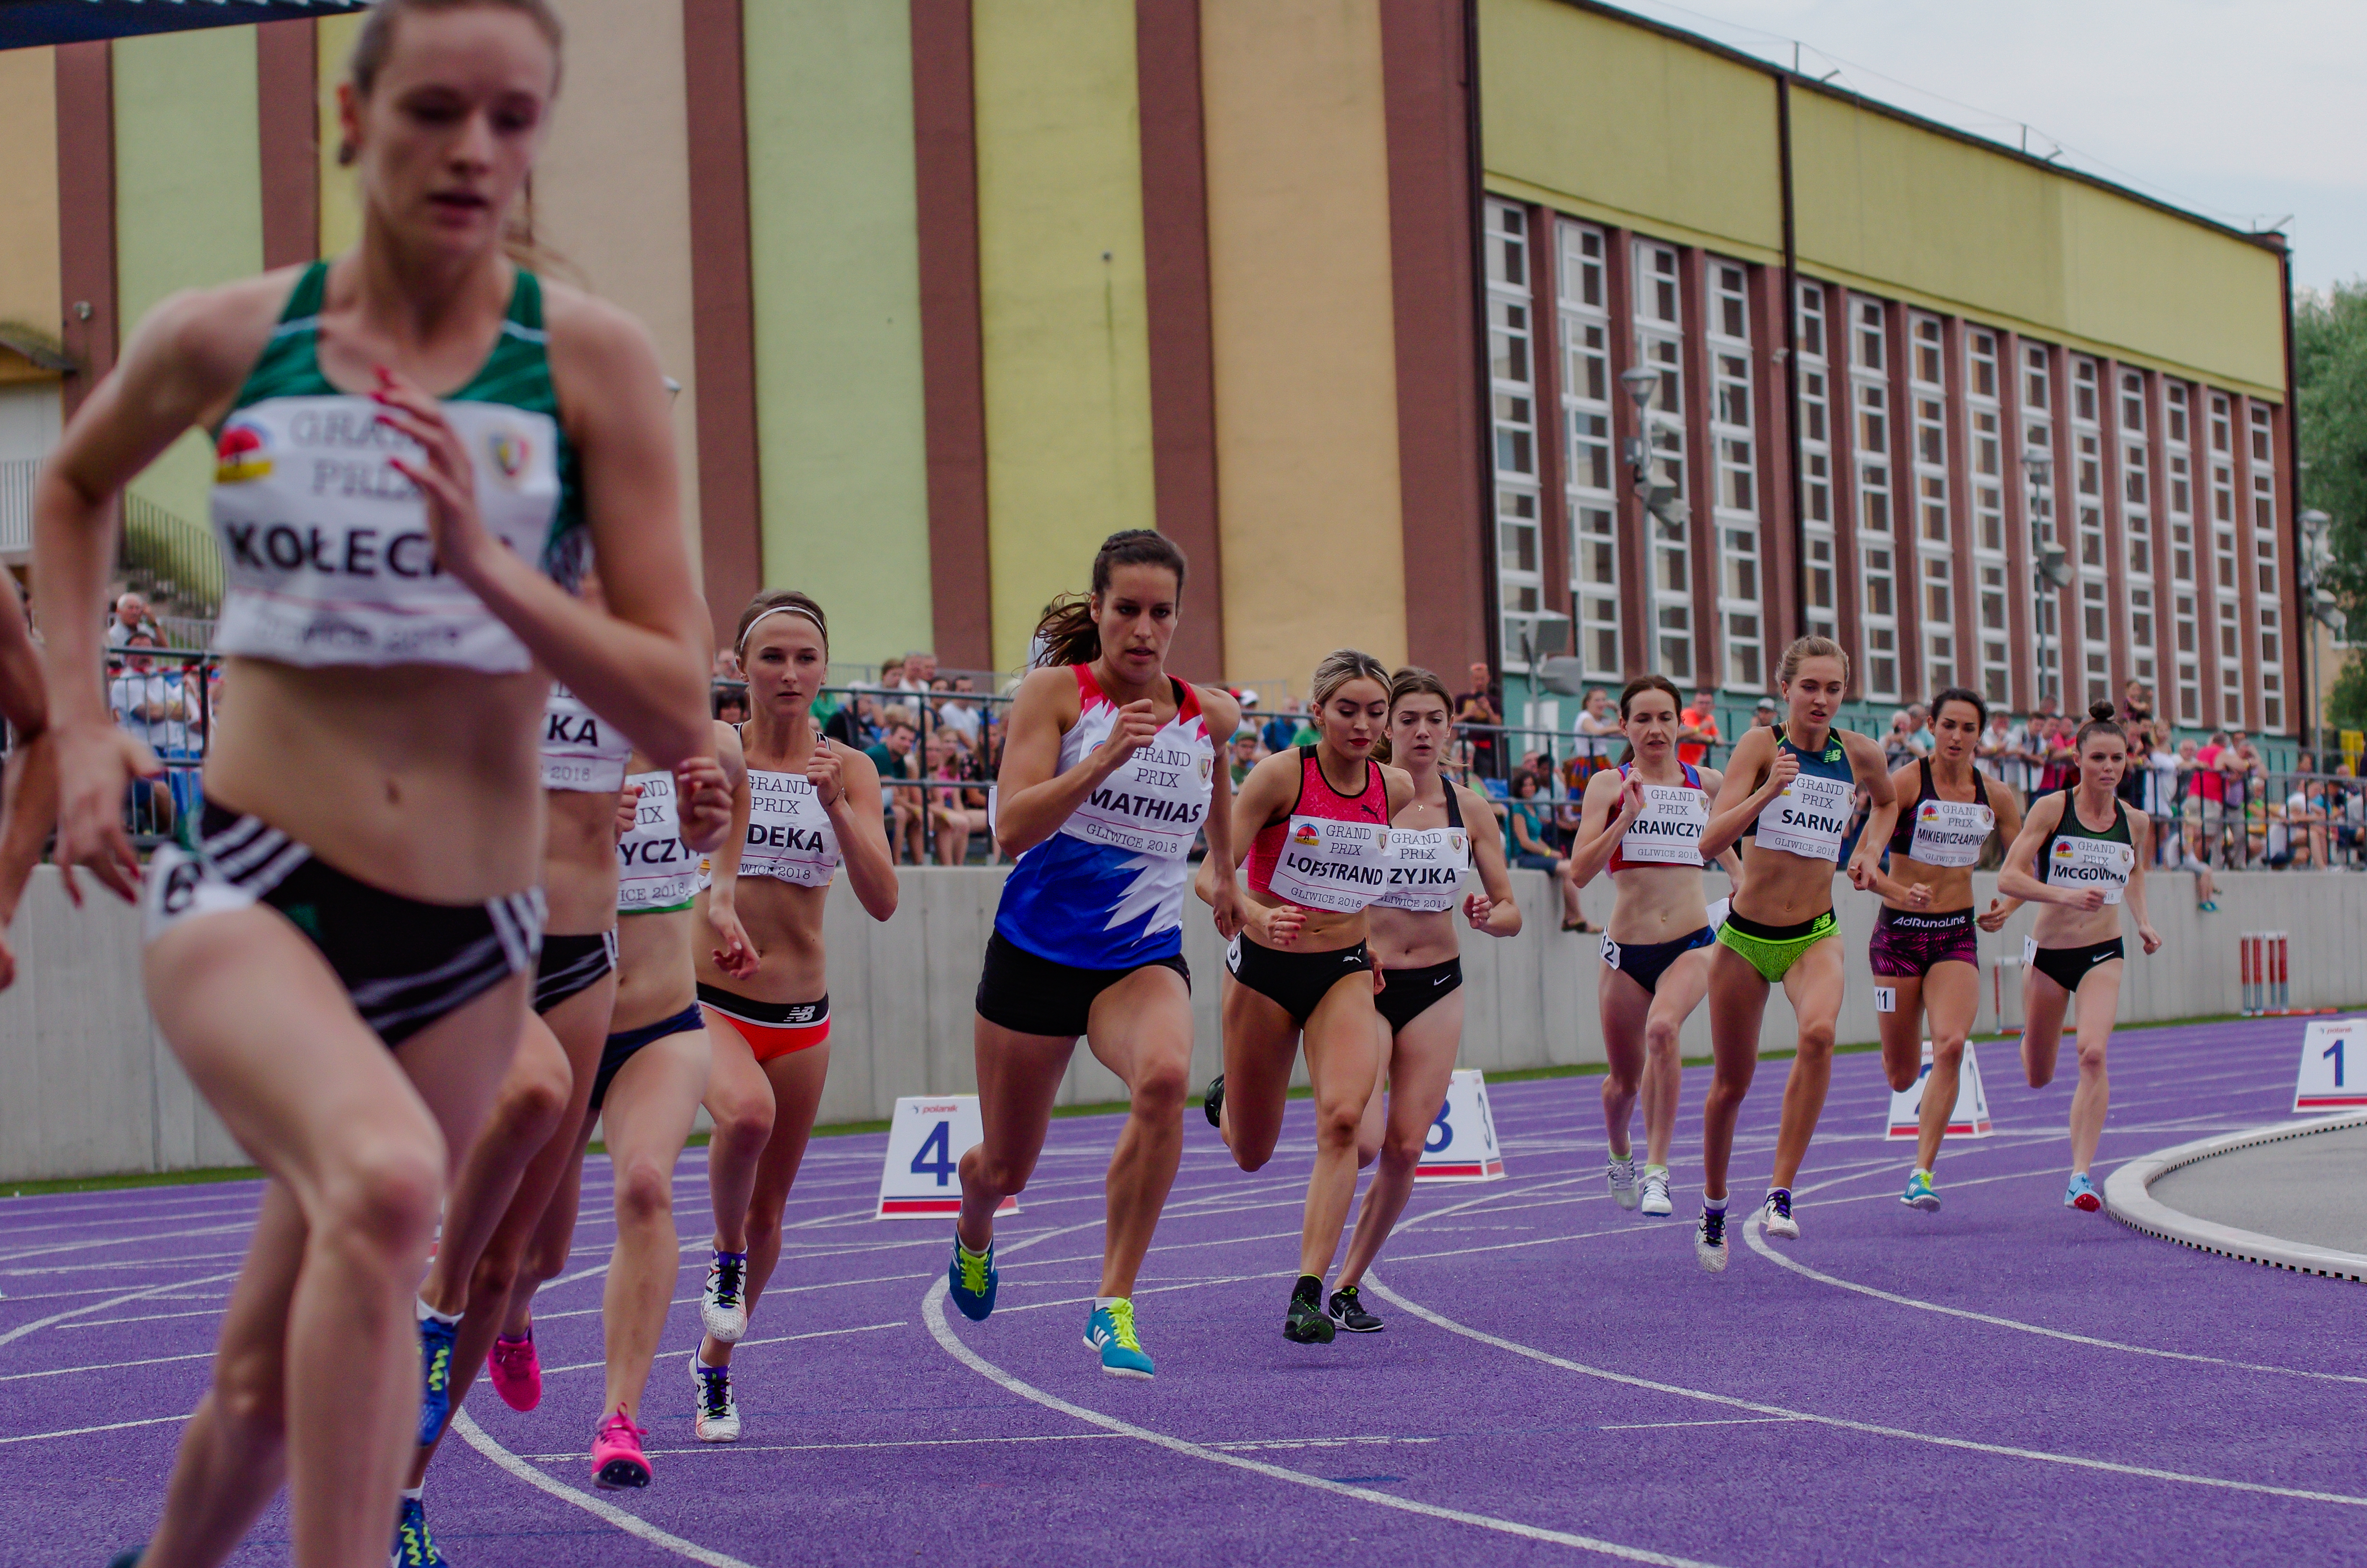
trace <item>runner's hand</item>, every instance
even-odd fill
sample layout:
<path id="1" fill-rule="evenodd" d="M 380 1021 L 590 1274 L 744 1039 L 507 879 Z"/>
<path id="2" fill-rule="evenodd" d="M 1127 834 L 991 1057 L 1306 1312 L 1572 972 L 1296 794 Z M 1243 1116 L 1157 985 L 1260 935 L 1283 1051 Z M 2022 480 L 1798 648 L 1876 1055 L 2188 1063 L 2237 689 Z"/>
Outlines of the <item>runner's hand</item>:
<path id="1" fill-rule="evenodd" d="M 2060 901 L 2067 907 L 2082 912 L 2093 912 L 2104 906 L 2105 899 L 2103 891 L 2099 888 L 2090 887 L 2079 891 L 2067 899 Z"/>
<path id="2" fill-rule="evenodd" d="M 1976 917 L 1976 924 L 1982 931 L 1994 934 L 2001 930 L 2010 915 L 2002 898 L 1993 898 L 1988 909 Z"/>
<path id="3" fill-rule="evenodd" d="M 2162 945 L 2163 939 L 2157 931 L 2147 923 L 2141 923 L 2137 928 L 2145 954 L 2151 957 Z"/>
<path id="4" fill-rule="evenodd" d="M 74 868 L 84 868 L 127 902 L 137 900 L 142 869 L 122 817 L 126 790 L 133 779 L 151 780 L 163 777 L 163 767 L 148 746 L 109 722 L 87 722 L 60 725 L 50 731 L 57 748 L 59 835 L 56 858 L 69 899 L 79 908 L 82 901 Z"/>
<path id="5" fill-rule="evenodd" d="M 684 844 L 703 853 L 714 849 L 729 833 L 732 812 L 732 793 L 729 779 L 717 758 L 692 756 L 674 767 L 680 837 Z"/>
<path id="6" fill-rule="evenodd" d="M 1799 772 L 1799 761 L 1795 754 L 1785 750 L 1779 750 L 1770 768 L 1769 778 L 1760 790 L 1762 796 L 1770 800 L 1781 795 Z"/>
<path id="7" fill-rule="evenodd" d="M 818 802 L 826 810 L 844 800 L 845 793 L 841 759 L 827 738 L 819 738 L 807 766 L 806 776 L 815 791 Z"/>
<path id="8" fill-rule="evenodd" d="M 1227 879 L 1219 883 L 1211 903 L 1212 914 L 1219 937 L 1229 942 L 1242 930 L 1248 920 L 1245 903 L 1236 881 Z"/>
<path id="9" fill-rule="evenodd" d="M 1257 936 L 1260 945 L 1278 949 L 1287 949 L 1294 944 L 1303 931 L 1307 918 L 1307 911 L 1295 905 L 1284 905 L 1279 907 L 1263 909 L 1257 920 Z"/>
<path id="10" fill-rule="evenodd" d="M 643 786 L 629 783 L 620 790 L 617 799 L 616 817 L 616 826 L 619 840 L 632 833 L 638 822 L 638 803 Z"/>
<path id="11" fill-rule="evenodd" d="M 1483 892 L 1476 892 L 1466 896 L 1463 906 L 1463 912 L 1467 922 L 1475 929 L 1485 930 L 1494 906 L 1490 898 Z"/>
<path id="12" fill-rule="evenodd" d="M 1876 882 L 1880 880 L 1878 872 L 1872 864 L 1861 858 L 1853 858 L 1846 869 L 1846 874 L 1853 888 L 1861 892 L 1874 891 Z"/>
<path id="13" fill-rule="evenodd" d="M 1624 781 L 1619 795 L 1619 805 L 1616 816 L 1617 824 L 1623 829 L 1640 818 L 1646 807 L 1643 781 L 1638 774 L 1631 771 Z"/>
<path id="14" fill-rule="evenodd" d="M 1905 889 L 1902 900 L 1910 909 L 1920 910 L 1930 908 L 1932 893 L 1931 884 L 1920 882 L 1909 885 Z"/>
<path id="15" fill-rule="evenodd" d="M 1154 716 L 1154 704 L 1145 698 L 1119 708 L 1110 733 L 1094 753 L 1095 767 L 1104 773 L 1113 772 L 1156 735 L 1161 726 Z"/>
<path id="16" fill-rule="evenodd" d="M 379 386 L 370 395 L 381 406 L 378 420 L 417 442 L 421 453 L 389 457 L 389 465 L 413 482 L 425 504 L 426 517 L 438 562 L 458 579 L 474 588 L 488 551 L 500 547 L 483 523 L 477 506 L 472 462 L 465 443 L 446 419 L 440 404 L 412 381 L 385 366 L 375 369 Z"/>
<path id="17" fill-rule="evenodd" d="M 716 909 L 710 901 L 707 917 L 723 945 L 711 949 L 710 957 L 721 971 L 734 979 L 746 980 L 753 977 L 759 968 L 760 956 L 733 909 Z"/>

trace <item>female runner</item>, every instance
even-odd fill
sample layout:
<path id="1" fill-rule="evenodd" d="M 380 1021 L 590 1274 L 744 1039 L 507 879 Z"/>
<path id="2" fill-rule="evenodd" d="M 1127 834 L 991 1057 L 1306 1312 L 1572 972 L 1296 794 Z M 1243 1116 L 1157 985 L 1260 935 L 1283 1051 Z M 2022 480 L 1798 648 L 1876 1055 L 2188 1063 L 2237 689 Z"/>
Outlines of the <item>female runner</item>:
<path id="1" fill-rule="evenodd" d="M 829 999 L 822 931 L 825 903 L 842 858 L 856 897 L 875 921 L 893 916 L 899 892 L 874 764 L 859 751 L 831 745 L 811 718 L 811 704 L 828 675 L 828 634 L 823 610 L 802 592 L 780 590 L 760 594 L 742 613 L 736 645 L 749 684 L 750 717 L 739 732 L 748 776 L 748 810 L 739 847 L 718 855 L 702 907 L 717 930 L 736 921 L 749 935 L 756 963 L 727 970 L 720 949 L 697 954 L 697 994 L 708 1014 L 714 1046 L 706 1101 L 716 1126 L 709 1144 L 709 1177 L 717 1225 L 701 1311 L 705 1337 L 694 1358 L 695 1433 L 704 1442 L 737 1441 L 741 1426 L 728 1375 L 731 1352 L 779 1258 L 783 1210 L 811 1130 L 829 1062 Z"/>
<path id="2" fill-rule="evenodd" d="M 1647 675 L 1628 683 L 1620 695 L 1619 717 L 1632 754 L 1629 762 L 1594 775 L 1586 789 L 1572 873 L 1580 886 L 1606 869 L 1614 878 L 1618 899 L 1603 943 L 1597 997 L 1608 1064 L 1602 1097 L 1609 1144 L 1608 1189 L 1617 1204 L 1659 1218 L 1672 1214 L 1668 1163 L 1681 1085 L 1680 1031 L 1706 992 L 1714 932 L 1704 892 L 1702 839 L 1724 775 L 1678 760 L 1675 749 L 1682 707 L 1678 688 L 1663 676 Z M 1648 1147 L 1640 1190 L 1628 1130 L 1640 1093 Z M 1738 872 L 1738 858 L 1730 847 L 1720 854 L 1731 875 Z"/>
<path id="3" fill-rule="evenodd" d="M 1934 1163 L 1955 1106 L 1965 1043 L 1976 1017 L 1980 971 L 1976 926 L 1995 933 L 2013 907 L 1999 899 L 1976 917 L 1971 876 L 1992 831 L 2010 844 L 2022 829 L 2022 800 L 2009 785 L 1988 779 L 1973 765 L 1987 717 L 1984 700 L 1966 689 L 1951 687 L 1934 699 L 1931 718 L 1933 755 L 1898 768 L 1891 781 L 1900 807 L 1889 843 L 1889 871 L 1871 883 L 1883 898 L 1869 949 L 1886 1074 L 1894 1091 L 1909 1091 L 1922 1074 L 1921 1045 L 1928 1016 L 1933 1058 L 1921 1096 L 1916 1163 L 1901 1201 L 1926 1213 L 1941 1208 L 1932 1179 Z"/>
<path id="4" fill-rule="evenodd" d="M 187 429 L 204 426 L 219 444 L 212 514 L 229 583 L 216 640 L 228 663 L 194 850 L 160 849 L 146 879 L 145 983 L 165 1038 L 270 1184 L 222 1328 L 211 1390 L 186 1427 L 148 1568 L 220 1562 L 286 1479 L 299 1568 L 347 1568 L 384 1551 L 422 1402 L 415 1298 L 448 1168 L 470 1146 L 524 1028 L 543 913 L 536 724 L 553 675 L 670 767 L 706 747 L 704 621 L 685 547 L 662 370 L 644 332 L 622 313 L 511 264 L 500 239 L 544 136 L 559 75 L 559 23 L 544 0 L 384 0 L 363 23 L 340 104 L 345 154 L 358 165 L 364 222 L 357 250 L 336 259 L 173 297 L 152 312 L 44 464 L 34 505 L 61 800 L 61 855 L 129 898 L 142 881 L 119 811 L 130 769 L 95 678 L 115 494 Z M 589 542 L 612 576 L 605 612 L 566 591 Z"/>
<path id="5" fill-rule="evenodd" d="M 1743 878 L 1710 958 L 1709 983 L 1715 1075 L 1704 1107 L 1704 1199 L 1696 1236 L 1696 1257 L 1706 1270 L 1725 1269 L 1727 1181 L 1736 1119 L 1753 1076 L 1769 987 L 1783 983 L 1798 1021 L 1796 1052 L 1786 1085 L 1771 1184 L 1761 1212 L 1768 1235 L 1796 1238 L 1789 1189 L 1813 1134 L 1829 1085 L 1835 1026 L 1843 994 L 1842 956 L 1833 908 L 1832 876 L 1852 813 L 1853 789 L 1865 790 L 1873 810 L 1847 871 L 1853 887 L 1867 888 L 1896 814 L 1896 800 L 1880 746 L 1866 736 L 1830 728 L 1849 681 L 1847 654 L 1829 639 L 1810 635 L 1791 643 L 1779 665 L 1779 688 L 1788 708 L 1784 724 L 1750 730 L 1738 744 L 1703 841 L 1704 855 L 1719 854 L 1743 836 L 1752 841 L 1743 858 Z"/>
<path id="6" fill-rule="evenodd" d="M 2151 822 L 2115 796 L 2127 762 L 2127 742 L 2109 703 L 2097 703 L 2074 740 L 2080 777 L 2073 790 L 2051 793 L 2033 805 L 1999 875 L 1999 892 L 2006 898 L 2044 904 L 2025 942 L 2023 1065 L 2033 1088 L 2051 1083 L 2058 1062 L 2063 1019 L 2075 996 L 2078 1078 L 2068 1118 L 2074 1161 L 2064 1204 L 2092 1213 L 2102 1202 L 2090 1173 L 2106 1115 L 2108 1097 L 2106 1055 L 2116 1011 L 2124 957 L 2119 905 L 2126 901 L 2146 955 L 2157 951 L 2163 940 L 2149 922 L 2144 889 Z"/>
<path id="7" fill-rule="evenodd" d="M 708 926 L 694 908 L 701 856 L 728 846 L 747 818 L 747 778 L 737 736 L 729 725 L 714 723 L 714 743 L 733 808 L 712 830 L 690 829 L 678 815 L 675 775 L 649 768 L 637 752 L 626 789 L 637 796 L 635 826 L 618 843 L 617 983 L 613 1019 L 593 1082 L 578 1147 L 578 1183 L 581 1153 L 597 1120 L 613 1166 L 617 1236 L 606 1278 L 602 1311 L 606 1382 L 591 1456 L 594 1483 L 603 1489 L 646 1487 L 652 1473 L 634 1419 L 669 1310 L 681 1262 L 672 1199 L 673 1173 L 705 1092 L 715 1034 L 697 1000 L 693 947 L 710 931 L 724 943 L 725 960 L 743 977 L 754 970 L 754 952 L 728 908 Z"/>
<path id="8" fill-rule="evenodd" d="M 1109 536 L 1093 561 L 1091 595 L 1056 600 L 1037 631 L 1042 650 L 1009 712 L 995 817 L 998 844 L 1017 861 L 1003 886 L 977 994 L 976 1057 L 984 1138 L 959 1159 L 962 1203 L 948 1274 L 950 1298 L 974 1322 L 991 1312 L 1000 1278 L 992 1261 L 992 1217 L 1004 1197 L 1021 1192 L 1033 1171 L 1077 1037 L 1127 1086 L 1132 1107 L 1107 1173 L 1104 1274 L 1083 1335 L 1107 1374 L 1148 1379 L 1155 1369 L 1137 1334 L 1131 1291 L 1179 1165 L 1193 1032 L 1188 969 L 1181 953 L 1182 905 L 1195 836 L 1205 831 L 1210 858 L 1230 858 L 1229 781 L 1211 741 L 1239 728 L 1239 707 L 1220 689 L 1190 687 L 1164 671 L 1187 569 L 1184 553 L 1160 533 L 1131 529 Z M 1214 906 L 1220 933 L 1239 929 L 1239 897 L 1221 890 Z"/>
<path id="9" fill-rule="evenodd" d="M 1386 758 L 1407 773 L 1412 796 L 1391 820 L 1391 848 L 1396 860 L 1390 892 L 1367 910 L 1371 949 L 1378 968 L 1377 1011 L 1388 1032 L 1389 1048 L 1379 1054 L 1389 1087 L 1385 1098 L 1377 1082 L 1365 1109 L 1358 1142 L 1359 1165 L 1379 1157 L 1328 1307 L 1331 1317 L 1350 1333 L 1379 1332 L 1383 1322 L 1362 1304 L 1358 1287 L 1408 1202 L 1426 1141 L 1445 1099 L 1459 1045 L 1465 1006 L 1455 912 L 1461 881 L 1476 861 L 1484 891 L 1461 899 L 1462 914 L 1472 928 L 1501 938 L 1519 934 L 1522 919 L 1486 797 L 1441 777 L 1440 757 L 1453 740 L 1452 700 L 1442 680 L 1427 669 L 1399 669 L 1391 679 Z"/>
<path id="10" fill-rule="evenodd" d="M 1408 775 L 1370 759 L 1388 723 L 1388 675 L 1370 654 L 1342 649 L 1326 657 L 1314 673 L 1309 710 L 1318 730 L 1318 743 L 1271 756 L 1251 770 L 1233 805 L 1232 846 L 1248 851 L 1250 896 L 1241 930 L 1230 943 L 1224 998 L 1224 1071 L 1207 1086 L 1205 1109 L 1242 1170 L 1256 1171 L 1270 1158 L 1281 1131 L 1293 1062 L 1303 1040 L 1317 1104 L 1317 1151 L 1305 1206 L 1300 1268 L 1288 1305 L 1283 1335 L 1295 1343 L 1330 1343 L 1337 1332 L 1321 1290 L 1355 1194 L 1359 1127 L 1379 1079 L 1381 1034 L 1365 909 L 1387 890 L 1389 824 L 1413 798 Z M 1211 851 L 1196 881 L 1201 895 L 1212 902 L 1232 885 L 1239 859 Z"/>

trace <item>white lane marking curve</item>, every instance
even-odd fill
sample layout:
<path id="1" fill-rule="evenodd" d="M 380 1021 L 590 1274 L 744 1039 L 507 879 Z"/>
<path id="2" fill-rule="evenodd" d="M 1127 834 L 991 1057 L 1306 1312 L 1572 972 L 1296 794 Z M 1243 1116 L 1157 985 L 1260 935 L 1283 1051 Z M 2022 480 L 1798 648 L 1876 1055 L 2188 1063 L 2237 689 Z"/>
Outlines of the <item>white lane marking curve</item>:
<path id="1" fill-rule="evenodd" d="M 1708 1568 L 1693 1560 L 1485 1515 L 1428 1504 L 1350 1483 L 1331 1481 L 1172 1437 L 1075 1404 L 1022 1381 L 980 1356 L 952 1333 L 943 1310 L 949 1282 L 941 1277 L 932 1285 L 922 1304 L 925 1323 L 939 1344 L 956 1360 L 1004 1389 L 1038 1404 L 1111 1433 L 1147 1442 L 1185 1456 L 1399 1511 L 1466 1525 L 1535 1541 L 1567 1546 L 1629 1561 L 1677 1568 Z"/>
<path id="2" fill-rule="evenodd" d="M 238 1271 L 231 1271 L 194 1279 L 179 1280 L 145 1288 L 80 1307 L 69 1309 L 21 1324 L 0 1335 L 1 1346 L 51 1325 L 86 1314 L 104 1311 L 158 1294 L 186 1289 L 192 1286 L 238 1278 Z"/>
<path id="3" fill-rule="evenodd" d="M 685 1540 L 601 1499 L 547 1476 L 501 1445 L 474 1422 L 465 1410 L 455 1413 L 450 1427 L 475 1450 L 509 1473 L 621 1530 L 708 1568 L 755 1568 L 742 1560 Z"/>

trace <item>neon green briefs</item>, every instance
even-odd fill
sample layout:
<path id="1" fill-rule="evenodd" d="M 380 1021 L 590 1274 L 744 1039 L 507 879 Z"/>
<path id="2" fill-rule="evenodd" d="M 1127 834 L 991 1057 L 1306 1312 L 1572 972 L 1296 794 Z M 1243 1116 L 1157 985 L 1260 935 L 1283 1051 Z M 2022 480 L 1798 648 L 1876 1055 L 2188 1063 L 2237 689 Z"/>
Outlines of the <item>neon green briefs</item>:
<path id="1" fill-rule="evenodd" d="M 1769 984 L 1779 983 L 1800 957 L 1819 941 L 1838 935 L 1837 919 L 1829 910 L 1803 924 L 1783 926 L 1766 926 L 1730 912 L 1719 930 L 1718 940 L 1746 958 Z"/>

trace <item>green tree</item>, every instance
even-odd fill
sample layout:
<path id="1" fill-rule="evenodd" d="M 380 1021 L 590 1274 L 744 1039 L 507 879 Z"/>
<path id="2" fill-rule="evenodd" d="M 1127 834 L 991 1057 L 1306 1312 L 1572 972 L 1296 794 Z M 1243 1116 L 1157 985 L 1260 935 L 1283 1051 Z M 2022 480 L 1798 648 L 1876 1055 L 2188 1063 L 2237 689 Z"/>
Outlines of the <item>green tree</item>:
<path id="1" fill-rule="evenodd" d="M 2353 623 L 2367 623 L 2367 279 L 2336 287 L 2331 295 L 2305 300 L 2297 306 L 2293 321 L 2304 506 L 2323 509 L 2333 520 L 2329 539 L 2333 560 L 2320 582 L 2334 592 Z"/>

